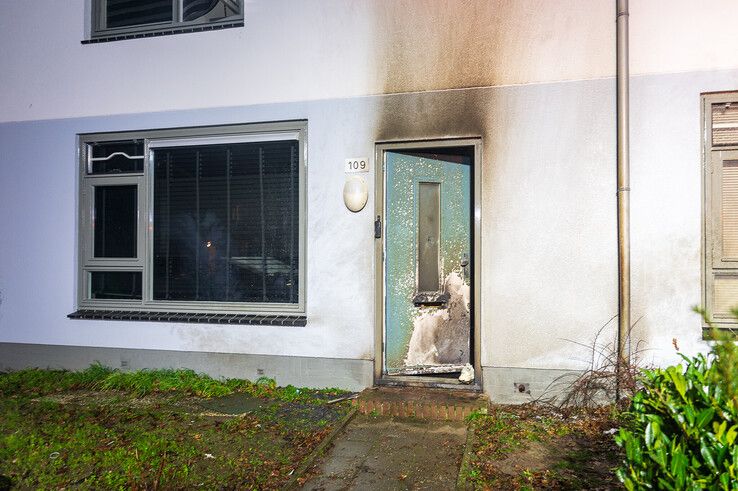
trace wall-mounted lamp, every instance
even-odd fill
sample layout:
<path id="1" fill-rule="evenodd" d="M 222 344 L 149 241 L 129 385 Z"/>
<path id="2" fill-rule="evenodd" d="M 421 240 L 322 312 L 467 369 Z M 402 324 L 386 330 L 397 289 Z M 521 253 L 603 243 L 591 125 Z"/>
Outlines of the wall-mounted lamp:
<path id="1" fill-rule="evenodd" d="M 368 187 L 363 177 L 355 176 L 347 176 L 343 190 L 344 203 L 349 210 L 356 213 L 362 210 L 366 205 L 368 198 Z"/>

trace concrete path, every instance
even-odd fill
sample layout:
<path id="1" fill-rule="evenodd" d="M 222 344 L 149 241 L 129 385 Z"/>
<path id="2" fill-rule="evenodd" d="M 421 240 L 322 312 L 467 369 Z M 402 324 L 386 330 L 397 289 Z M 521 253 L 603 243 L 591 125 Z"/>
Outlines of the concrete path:
<path id="1" fill-rule="evenodd" d="M 312 473 L 313 477 L 303 486 L 304 490 L 404 490 L 408 489 L 441 490 L 454 489 L 466 439 L 466 425 L 462 422 L 432 421 L 357 415 L 338 437 L 329 451 Z"/>

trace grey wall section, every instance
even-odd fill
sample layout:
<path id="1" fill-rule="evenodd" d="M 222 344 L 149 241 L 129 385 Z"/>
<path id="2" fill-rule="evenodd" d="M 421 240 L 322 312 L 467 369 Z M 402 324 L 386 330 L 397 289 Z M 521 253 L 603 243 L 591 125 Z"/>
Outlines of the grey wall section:
<path id="1" fill-rule="evenodd" d="M 347 211 L 342 202 L 344 158 L 373 155 L 377 141 L 465 137 L 482 137 L 481 282 L 481 325 L 477 327 L 485 372 L 484 386 L 492 391 L 501 370 L 527 369 L 580 370 L 590 364 L 588 345 L 611 342 L 616 326 L 607 323 L 617 312 L 615 211 L 615 157 L 614 80 L 596 80 L 507 87 L 468 89 L 292 103 L 4 124 L 0 127 L 0 342 L 191 352 L 200 352 L 368 361 L 374 359 L 373 200 L 357 215 Z M 308 119 L 307 226 L 307 327 L 297 328 L 133 322 L 71 321 L 64 316 L 74 310 L 77 192 L 76 133 L 288 120 Z M 634 342 L 642 341 L 647 362 L 662 364 L 677 360 L 672 338 L 687 354 L 704 349 L 699 320 L 689 309 L 700 302 L 701 195 L 700 120 L 699 93 L 738 88 L 738 70 L 635 77 L 631 85 L 633 319 L 638 319 Z M 375 175 L 366 175 L 371 190 Z"/>
<path id="2" fill-rule="evenodd" d="M 571 385 L 582 372 L 580 371 L 502 367 L 483 367 L 483 390 L 489 397 L 492 402 L 503 404 L 520 404 L 535 401 L 556 401 L 563 393 L 567 392 Z M 525 390 L 521 391 L 521 385 Z"/>
<path id="3" fill-rule="evenodd" d="M 218 378 L 234 378 L 256 380 L 262 376 L 274 379 L 279 386 L 293 385 L 298 387 L 329 388 L 339 387 L 349 390 L 358 391 L 372 385 L 373 375 L 373 365 L 371 361 L 342 359 L 255 355 L 151 350 L 29 344 L 0 343 L 0 370 L 17 370 L 31 368 L 81 370 L 96 362 L 108 367 L 126 370 L 149 369 L 173 369 L 186 368 Z"/>

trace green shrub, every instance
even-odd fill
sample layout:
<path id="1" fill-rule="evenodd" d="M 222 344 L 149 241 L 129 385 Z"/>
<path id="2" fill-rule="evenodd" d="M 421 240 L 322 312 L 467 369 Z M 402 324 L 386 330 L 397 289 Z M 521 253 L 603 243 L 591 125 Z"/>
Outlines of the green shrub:
<path id="1" fill-rule="evenodd" d="M 671 490 L 694 489 L 713 489 L 738 490 L 738 350 L 733 339 L 720 336 L 713 328 L 714 344 L 709 356 L 700 355 L 691 358 L 681 355 L 685 363 L 667 368 L 643 371 L 643 389 L 634 396 L 627 416 L 631 422 L 616 435 L 616 442 L 625 449 L 626 460 L 616 473 L 627 489 L 666 489 Z"/>

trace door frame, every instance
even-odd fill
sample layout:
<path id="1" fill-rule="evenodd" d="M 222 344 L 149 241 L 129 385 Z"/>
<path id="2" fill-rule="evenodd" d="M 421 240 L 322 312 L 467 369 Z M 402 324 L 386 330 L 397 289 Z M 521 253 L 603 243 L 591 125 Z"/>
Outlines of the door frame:
<path id="1" fill-rule="evenodd" d="M 385 360 L 385 271 L 384 252 L 386 236 L 386 217 L 385 188 L 386 181 L 385 156 L 386 151 L 455 147 L 473 147 L 474 160 L 472 169 L 473 173 L 472 191 L 473 195 L 472 223 L 473 237 L 473 252 L 471 256 L 473 267 L 473 285 L 472 300 L 473 309 L 470 330 L 470 342 L 473 347 L 471 351 L 475 377 L 474 384 L 482 387 L 481 352 L 482 331 L 481 326 L 481 224 L 482 208 L 481 195 L 482 143 L 481 137 L 461 137 L 457 138 L 402 141 L 385 141 L 375 143 L 374 169 L 375 195 L 375 204 L 374 217 L 381 220 L 381 238 L 375 238 L 375 307 L 374 380 L 375 384 L 386 375 L 384 370 Z"/>

